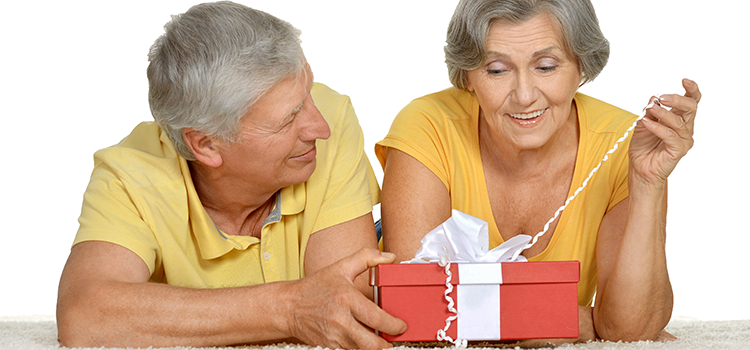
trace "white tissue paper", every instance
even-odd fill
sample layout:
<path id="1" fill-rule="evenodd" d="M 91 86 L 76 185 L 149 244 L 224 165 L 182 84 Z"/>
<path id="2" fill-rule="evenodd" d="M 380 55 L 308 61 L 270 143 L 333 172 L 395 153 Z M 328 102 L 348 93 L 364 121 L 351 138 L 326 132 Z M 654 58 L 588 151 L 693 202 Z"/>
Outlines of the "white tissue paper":
<path id="1" fill-rule="evenodd" d="M 527 261 L 525 257 L 521 255 L 514 261 L 513 257 L 517 251 L 522 251 L 533 237 L 527 235 L 517 235 L 488 252 L 489 239 L 487 222 L 454 209 L 450 218 L 427 234 L 421 241 L 422 246 L 417 252 L 414 259 L 404 263 L 434 263 L 446 258 L 453 263 L 487 263 L 521 261 Z"/>

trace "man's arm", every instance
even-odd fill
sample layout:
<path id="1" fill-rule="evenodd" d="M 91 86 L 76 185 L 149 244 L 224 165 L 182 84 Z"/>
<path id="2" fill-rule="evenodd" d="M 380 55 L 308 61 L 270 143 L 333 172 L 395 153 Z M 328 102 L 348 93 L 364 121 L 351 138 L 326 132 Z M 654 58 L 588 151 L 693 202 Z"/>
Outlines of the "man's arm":
<path id="1" fill-rule="evenodd" d="M 97 346 L 114 347 L 218 346 L 223 345 L 264 342 L 283 339 L 296 338 L 313 345 L 337 347 L 372 349 L 388 347 L 388 343 L 367 330 L 362 325 L 390 333 L 404 332 L 405 324 L 381 310 L 351 286 L 353 279 L 372 265 L 393 262 L 393 256 L 381 255 L 377 250 L 362 250 L 301 280 L 271 283 L 248 287 L 217 289 L 192 289 L 148 282 L 149 271 L 144 262 L 134 253 L 123 247 L 106 242 L 93 241 L 80 243 L 74 246 L 62 275 L 59 289 L 57 317 L 59 341 L 65 347 Z M 311 322 L 331 326 L 325 333 L 307 327 L 308 323 L 299 321 L 299 315 L 315 314 Z M 327 312 L 311 312 L 310 308 L 319 307 L 322 300 Z"/>
<path id="2" fill-rule="evenodd" d="M 363 248 L 378 249 L 377 238 L 372 214 L 368 213 L 355 219 L 318 231 L 310 236 L 305 253 L 305 270 L 307 275 L 312 274 L 344 257 L 348 256 Z M 369 273 L 366 271 L 355 279 L 355 287 L 371 300 L 373 291 L 368 281 Z"/>

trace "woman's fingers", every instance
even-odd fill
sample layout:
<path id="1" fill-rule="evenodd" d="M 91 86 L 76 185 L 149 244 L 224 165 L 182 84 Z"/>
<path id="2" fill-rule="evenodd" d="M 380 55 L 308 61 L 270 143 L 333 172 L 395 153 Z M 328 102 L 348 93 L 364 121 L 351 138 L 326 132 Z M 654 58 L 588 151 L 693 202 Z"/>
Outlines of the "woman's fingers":
<path id="1" fill-rule="evenodd" d="M 697 84 L 689 79 L 683 79 L 683 86 L 686 92 L 683 96 L 675 94 L 669 94 L 660 96 L 659 100 L 662 105 L 671 108 L 671 111 L 676 114 L 681 116 L 685 122 L 691 122 L 696 115 L 698 104 L 702 96 Z"/>
<path id="2" fill-rule="evenodd" d="M 693 81 L 689 79 L 683 79 L 682 82 L 684 88 L 685 88 L 686 92 L 685 97 L 689 97 L 695 100 L 696 104 L 700 102 L 702 95 L 697 84 Z"/>
<path id="3" fill-rule="evenodd" d="M 656 135 L 663 139 L 670 134 L 668 133 L 673 133 L 680 138 L 686 140 L 692 139 L 693 129 L 693 122 L 694 118 L 687 118 L 682 115 L 674 113 L 674 110 L 669 110 L 658 104 L 656 104 L 647 111 L 653 117 L 648 119 L 650 121 L 655 121 L 659 124 L 665 127 L 662 133 Z"/>

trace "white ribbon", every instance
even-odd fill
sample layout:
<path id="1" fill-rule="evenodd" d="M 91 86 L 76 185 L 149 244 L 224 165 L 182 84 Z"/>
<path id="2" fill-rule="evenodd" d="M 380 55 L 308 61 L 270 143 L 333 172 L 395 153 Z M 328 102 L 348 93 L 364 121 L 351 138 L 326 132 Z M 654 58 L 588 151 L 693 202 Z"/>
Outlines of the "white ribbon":
<path id="1" fill-rule="evenodd" d="M 425 235 L 421 241 L 422 245 L 415 255 L 414 259 L 405 263 L 432 263 L 439 262 L 441 258 L 446 258 L 453 263 L 464 263 L 526 261 L 525 257 L 519 255 L 532 238 L 528 235 L 517 235 L 488 252 L 489 239 L 488 232 L 488 224 L 482 220 L 454 209 L 451 217 L 443 223 Z"/>
<path id="2" fill-rule="evenodd" d="M 497 284 L 486 284 L 464 285 L 463 282 L 457 286 L 457 294 L 456 307 L 458 308 L 457 327 L 457 339 L 463 339 L 471 341 L 480 341 L 501 340 L 501 333 L 500 286 Z"/>

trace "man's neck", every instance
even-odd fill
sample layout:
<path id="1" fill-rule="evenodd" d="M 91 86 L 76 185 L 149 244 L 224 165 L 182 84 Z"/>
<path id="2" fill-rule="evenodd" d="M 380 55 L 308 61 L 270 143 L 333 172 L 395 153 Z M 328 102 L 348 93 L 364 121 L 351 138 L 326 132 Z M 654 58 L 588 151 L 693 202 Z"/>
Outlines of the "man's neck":
<path id="1" fill-rule="evenodd" d="M 260 237 L 260 231 L 265 220 L 271 212 L 275 204 L 275 195 L 278 190 L 262 188 L 258 185 L 222 175 L 221 171 L 207 166 L 199 162 L 189 162 L 192 180 L 199 198 L 204 208 L 217 226 L 224 232 L 231 235 L 243 235 Z"/>

